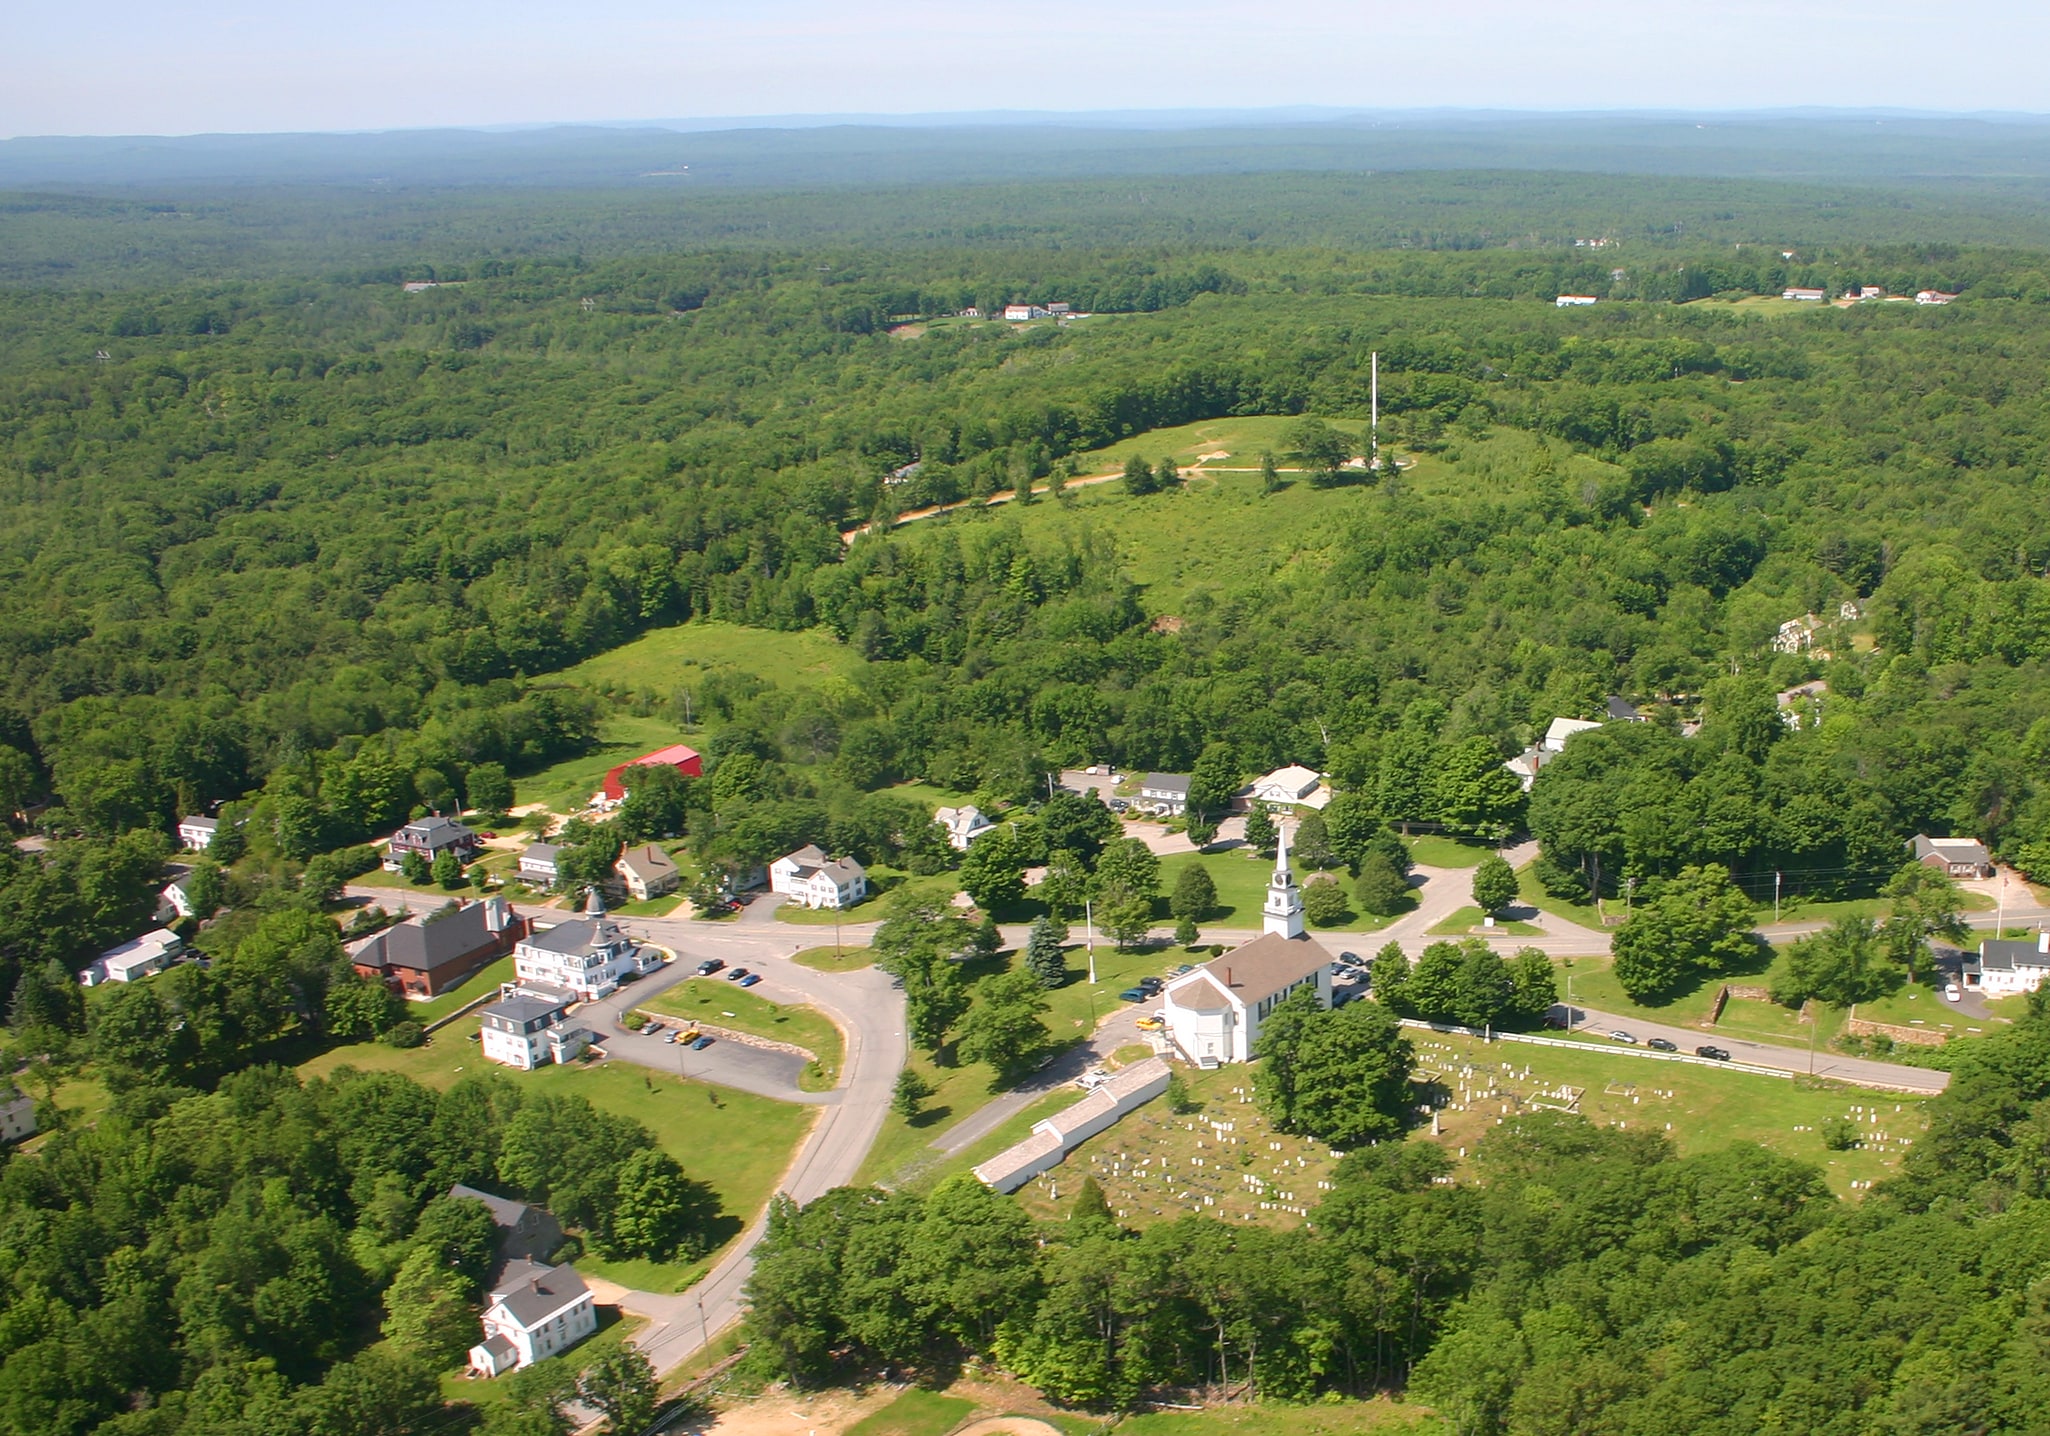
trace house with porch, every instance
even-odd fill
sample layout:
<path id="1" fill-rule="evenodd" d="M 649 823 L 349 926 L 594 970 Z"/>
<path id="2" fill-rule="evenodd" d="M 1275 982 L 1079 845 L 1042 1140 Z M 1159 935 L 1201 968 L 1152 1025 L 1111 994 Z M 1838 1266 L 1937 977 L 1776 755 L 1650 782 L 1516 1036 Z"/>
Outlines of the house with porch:
<path id="1" fill-rule="evenodd" d="M 492 1289 L 490 1302 L 482 1316 L 484 1340 L 469 1351 L 470 1370 L 481 1376 L 490 1377 L 560 1354 L 597 1330 L 594 1296 L 580 1275 L 570 1265 L 550 1266 L 522 1259 L 508 1264 Z"/>
<path id="2" fill-rule="evenodd" d="M 177 835 L 181 849 L 200 853 L 210 847 L 218 828 L 218 820 L 202 816 L 187 816 L 181 818 L 177 826 Z"/>
<path id="3" fill-rule="evenodd" d="M 1186 810 L 1191 779 L 1189 774 L 1149 773 L 1141 781 L 1138 796 L 1138 806 L 1161 817 L 1181 816 Z"/>
<path id="4" fill-rule="evenodd" d="M 1936 837 L 1919 834 L 1911 842 L 1914 861 L 1960 879 L 1988 878 L 1994 875 L 1994 866 L 1990 854 L 1983 844 L 1974 838 Z"/>
<path id="5" fill-rule="evenodd" d="M 948 844 L 958 851 L 966 851 L 977 838 L 994 829 L 997 825 L 978 808 L 971 804 L 958 807 L 941 807 L 935 812 L 934 821 L 946 831 Z"/>
<path id="6" fill-rule="evenodd" d="M 388 843 L 382 866 L 386 871 L 399 872 L 408 853 L 416 853 L 429 864 L 443 852 L 452 852 L 465 864 L 475 857 L 480 845 L 477 834 L 464 824 L 437 814 L 410 822 L 393 834 Z"/>
<path id="7" fill-rule="evenodd" d="M 808 845 L 770 864 L 770 887 L 772 892 L 791 898 L 809 909 L 845 908 L 867 896 L 866 869 L 852 857 L 831 859 L 815 845 Z"/>
<path id="8" fill-rule="evenodd" d="M 559 845 L 545 842 L 535 842 L 522 851 L 518 864 L 518 875 L 521 882 L 535 888 L 553 888 L 560 879 L 558 860 L 561 849 Z"/>
<path id="9" fill-rule="evenodd" d="M 1962 965 L 1962 987 L 1991 996 L 2003 996 L 2037 991 L 2050 976 L 2050 931 L 2042 931 L 2031 940 L 1987 939 L 1981 941 L 1977 954 L 1967 956 Z"/>
<path id="10" fill-rule="evenodd" d="M 521 984 L 538 984 L 570 994 L 573 1000 L 598 1000 L 615 991 L 623 979 L 644 975 L 661 967 L 664 958 L 659 950 L 636 943 L 608 914 L 602 895 L 594 888 L 589 894 L 583 916 L 525 936 L 513 948 L 515 976 Z"/>

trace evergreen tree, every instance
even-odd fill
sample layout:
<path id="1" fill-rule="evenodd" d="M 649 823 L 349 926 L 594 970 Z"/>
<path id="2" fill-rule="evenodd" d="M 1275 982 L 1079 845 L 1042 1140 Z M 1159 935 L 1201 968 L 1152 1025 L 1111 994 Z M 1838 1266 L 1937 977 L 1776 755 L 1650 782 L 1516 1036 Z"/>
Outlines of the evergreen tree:
<path id="1" fill-rule="evenodd" d="M 1275 849 L 1278 838 L 1278 832 L 1272 816 L 1262 807 L 1256 806 L 1247 816 L 1245 828 L 1245 841 L 1257 853 L 1270 853 Z"/>
<path id="2" fill-rule="evenodd" d="M 1217 907 L 1217 894 L 1214 881 L 1204 863 L 1191 861 L 1179 871 L 1170 900 L 1170 911 L 1176 918 L 1197 922 L 1207 919 Z"/>
<path id="3" fill-rule="evenodd" d="M 1024 967 L 1033 974 L 1043 988 L 1056 989 L 1066 982 L 1066 963 L 1061 937 L 1051 919 L 1043 917 L 1032 923 L 1024 956 Z"/>

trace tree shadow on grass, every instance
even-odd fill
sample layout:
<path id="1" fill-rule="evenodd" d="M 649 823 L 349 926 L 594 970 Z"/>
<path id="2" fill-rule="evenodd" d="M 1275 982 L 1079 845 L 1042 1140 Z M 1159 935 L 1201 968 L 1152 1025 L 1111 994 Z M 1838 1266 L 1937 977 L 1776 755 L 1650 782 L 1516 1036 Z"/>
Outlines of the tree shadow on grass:
<path id="1" fill-rule="evenodd" d="M 939 1125 L 952 1115 L 952 1108 L 946 1104 L 923 1109 L 916 1115 L 908 1119 L 907 1126 L 916 1129 L 923 1129 Z"/>

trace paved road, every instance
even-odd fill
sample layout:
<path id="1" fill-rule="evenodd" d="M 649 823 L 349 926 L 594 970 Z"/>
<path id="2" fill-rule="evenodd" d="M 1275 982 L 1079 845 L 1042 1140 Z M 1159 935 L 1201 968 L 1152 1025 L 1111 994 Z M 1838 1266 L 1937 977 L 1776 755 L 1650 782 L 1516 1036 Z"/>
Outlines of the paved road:
<path id="1" fill-rule="evenodd" d="M 1726 1049 L 1736 1061 L 1870 1087 L 1936 1093 L 1948 1086 L 1950 1073 L 1848 1057 L 1819 1048 L 1814 1051 L 1750 1041 L 1705 1029 L 1652 1023 L 1574 1005 L 1575 1029 L 1600 1033 L 1623 1029 L 1642 1042 L 1658 1036 L 1674 1042 L 1684 1052 L 1692 1053 L 1697 1045 L 1706 1044 Z"/>

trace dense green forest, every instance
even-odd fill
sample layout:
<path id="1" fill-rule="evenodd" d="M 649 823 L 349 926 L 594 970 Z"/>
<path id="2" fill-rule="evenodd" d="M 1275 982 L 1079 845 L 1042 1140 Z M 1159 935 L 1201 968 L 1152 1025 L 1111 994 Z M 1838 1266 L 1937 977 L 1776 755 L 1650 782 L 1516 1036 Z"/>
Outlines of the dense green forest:
<path id="1" fill-rule="evenodd" d="M 599 1242 L 625 1170 L 649 1182 L 645 1132 L 599 1123 L 583 1186 L 562 1192 L 503 1145 L 569 1118 L 466 1083 L 444 1097 L 355 1076 L 302 1087 L 261 1064 L 407 1024 L 344 964 L 323 904 L 409 813 L 486 805 L 626 714 L 700 724 L 706 779 L 637 795 L 629 819 L 686 833 L 708 872 L 813 840 L 920 871 L 947 861 L 894 783 L 917 778 L 1028 814 L 1014 858 L 1098 853 L 1097 808 L 1044 796 L 1054 764 L 1195 770 L 1212 789 L 1291 761 L 1331 775 L 1326 866 L 1366 868 L 1388 822 L 1537 836 L 1548 889 L 1683 904 L 1707 883 L 1839 897 L 1879 889 L 1917 830 L 1976 834 L 2033 870 L 2050 854 L 2049 260 L 2036 218 L 1990 203 L 1952 226 L 1929 190 L 1889 200 L 1677 181 L 1262 176 L 1181 187 L 1177 204 L 1083 242 L 1095 210 L 1145 211 L 1106 180 L 1059 209 L 1048 190 L 922 191 L 930 228 L 872 245 L 891 196 L 846 201 L 844 234 L 820 196 L 743 196 L 687 237 L 646 209 L 606 248 L 602 199 L 548 240 L 563 196 L 454 198 L 408 240 L 367 207 L 322 239 L 333 196 L 220 201 L 217 245 L 143 244 L 133 198 L 27 200 L 0 219 L 46 257 L 87 231 L 70 272 L 28 262 L 0 298 L 0 807 L 45 841 L 0 849 L 0 997 L 23 1084 L 50 1086 L 87 1061 L 115 1108 L 0 1166 L 0 1431 L 412 1430 L 475 1276 L 451 1256 L 431 1292 L 402 1284 L 413 1250 L 461 1224 L 432 1199 L 448 1179 L 492 1180 L 587 1216 Z M 1808 1168 L 1749 1150 L 1676 1159 L 1655 1139 L 1552 1124 L 1504 1126 L 1470 1186 L 1391 1146 L 1355 1152 L 1313 1232 L 1279 1234 L 1182 1223 L 1126 1237 L 1095 1212 L 1050 1235 L 980 1189 L 837 1194 L 814 1212 L 779 1211 L 759 1293 L 764 1346 L 807 1379 L 849 1360 L 936 1366 L 986 1352 L 1068 1400 L 1114 1406 L 1155 1384 L 1252 1381 L 1278 1397 L 1412 1382 L 1472 1431 L 1723 1429 L 2023 1430 L 2035 1407 L 2033 1107 L 2046 1095 L 2038 1015 L 1968 1061 L 1905 1177 L 1860 1210 L 1838 1210 Z M 829 636 L 850 661 L 832 682 L 573 683 L 562 671 L 653 629 L 704 619 Z M 218 810 L 223 917 L 196 937 L 209 958 L 119 993 L 80 993 L 75 969 L 149 923 L 177 816 Z M 1273 462 L 1183 480 L 1155 430 L 1275 415 Z M 1499 767 L 1558 716 L 1591 716 L 1617 694 L 1653 718 L 1579 738 L 1523 798 Z M 1790 284 L 1960 291 L 1954 305 L 1793 306 L 1771 297 Z M 957 317 L 1018 300 L 1067 300 L 1090 318 L 1020 327 Z M 1177 216 L 1218 194 L 1273 224 L 1235 237 Z M 1347 467 L 1366 447 L 1370 354 L 1379 354 L 1382 468 Z M 440 1110 L 462 1102 L 482 1149 L 450 1150 Z M 1813 647 L 1773 653 L 1780 625 L 1811 613 Z M 1819 678 L 1827 696 L 1782 707 L 1776 693 Z M 1679 200 L 1711 230 L 1657 215 Z"/>

